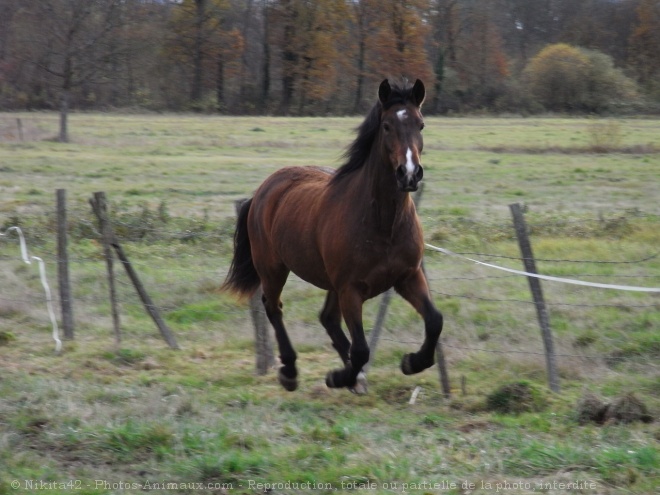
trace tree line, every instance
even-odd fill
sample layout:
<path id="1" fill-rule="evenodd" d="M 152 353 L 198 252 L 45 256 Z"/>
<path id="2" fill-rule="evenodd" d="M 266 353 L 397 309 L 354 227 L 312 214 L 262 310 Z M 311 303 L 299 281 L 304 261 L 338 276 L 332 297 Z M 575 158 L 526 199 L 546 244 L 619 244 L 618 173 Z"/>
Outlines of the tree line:
<path id="1" fill-rule="evenodd" d="M 31 109 L 103 109 L 133 107 L 153 110 L 218 112 L 236 114 L 316 115 L 362 113 L 374 100 L 375 88 L 382 79 L 422 78 L 427 87 L 426 113 L 559 111 L 563 112 L 648 111 L 660 106 L 660 2 L 656 0 L 20 0 L 0 0 L 0 108 L 6 110 Z"/>

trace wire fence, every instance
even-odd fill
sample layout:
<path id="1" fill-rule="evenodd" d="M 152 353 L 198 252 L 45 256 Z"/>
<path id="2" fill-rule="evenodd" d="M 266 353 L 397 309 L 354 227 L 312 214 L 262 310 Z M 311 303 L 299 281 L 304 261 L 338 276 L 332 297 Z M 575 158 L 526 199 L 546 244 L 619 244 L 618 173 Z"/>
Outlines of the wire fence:
<path id="1" fill-rule="evenodd" d="M 138 228 L 136 222 L 118 219 L 116 229 L 154 302 L 185 347 L 187 339 L 198 344 L 205 339 L 248 339 L 254 334 L 247 308 L 218 293 L 230 260 L 231 223 L 212 229 L 201 221 L 182 230 L 149 222 Z M 542 347 L 526 282 L 520 275 L 502 272 L 439 253 L 426 252 L 425 264 L 432 292 L 446 321 L 442 339 L 451 371 L 488 359 L 507 360 L 511 376 L 537 376 L 544 373 Z M 660 300 L 657 293 L 635 293 L 546 282 L 544 286 L 562 375 L 567 376 L 591 376 L 584 367 L 615 374 L 624 370 L 659 376 L 660 339 L 656 338 Z M 72 274 L 74 315 L 79 336 L 89 332 L 111 336 L 106 269 L 94 222 L 83 218 L 73 228 L 78 238 L 72 246 L 69 260 Z M 7 234 L 0 239 L 0 331 L 21 332 L 20 339 L 30 339 L 29 330 L 16 330 L 16 320 L 23 322 L 20 328 L 49 328 L 45 296 L 37 276 L 21 259 L 19 238 Z M 539 257 L 542 272 L 583 280 L 595 280 L 608 284 L 656 287 L 660 286 L 660 253 L 645 246 L 615 259 L 586 259 Z M 325 294 L 292 275 L 282 297 L 285 307 L 285 319 L 295 344 L 331 349 L 328 338 L 317 319 Z M 420 345 L 423 337 L 423 323 L 406 303 L 395 297 L 389 310 L 378 352 Z M 128 278 L 117 269 L 118 300 L 129 347 L 131 339 L 138 339 L 146 332 L 155 333 Z M 33 236 L 27 228 L 28 246 L 42 258 L 50 281 L 56 280 L 58 259 L 47 236 L 52 235 L 51 221 Z M 515 270 L 522 267 L 522 258 L 509 253 L 516 243 L 510 242 L 506 252 L 456 251 L 459 255 L 490 262 L 494 260 Z M 370 327 L 378 311 L 378 300 L 365 304 L 365 329 Z M 478 228 L 510 230 L 512 225 L 483 223 Z M 543 232 L 543 224 L 530 224 L 530 231 Z M 144 234 L 137 240 L 135 234 L 140 228 Z M 54 304 L 59 306 L 58 294 L 53 294 Z"/>

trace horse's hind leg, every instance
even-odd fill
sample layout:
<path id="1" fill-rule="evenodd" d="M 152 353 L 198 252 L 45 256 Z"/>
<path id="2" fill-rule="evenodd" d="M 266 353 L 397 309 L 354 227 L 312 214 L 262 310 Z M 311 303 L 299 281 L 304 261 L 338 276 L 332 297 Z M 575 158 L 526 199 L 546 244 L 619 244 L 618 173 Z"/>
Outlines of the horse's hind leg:
<path id="1" fill-rule="evenodd" d="M 280 296 L 289 272 L 285 267 L 278 270 L 269 272 L 267 277 L 261 275 L 263 294 L 262 299 L 267 316 L 274 329 L 277 343 L 280 353 L 280 359 L 283 366 L 279 369 L 278 378 L 282 386 L 289 391 L 293 391 L 298 387 L 297 374 L 297 370 L 295 364 L 297 357 L 296 353 L 290 341 L 282 319 L 283 314 Z"/>
<path id="2" fill-rule="evenodd" d="M 420 268 L 415 274 L 394 286 L 398 293 L 412 305 L 423 318 L 425 323 L 425 338 L 423 344 L 418 352 L 404 355 L 401 364 L 401 368 L 404 374 L 408 375 L 420 372 L 434 364 L 436 347 L 442 330 L 443 318 L 441 314 L 435 307 L 431 299 L 426 279 Z"/>
<path id="3" fill-rule="evenodd" d="M 320 315 L 320 320 L 331 339 L 333 346 L 337 351 L 345 366 L 350 362 L 349 354 L 351 345 L 346 335 L 341 327 L 341 320 L 342 316 L 337 292 L 333 291 L 329 291 L 326 297 L 325 303 Z M 363 394 L 367 392 L 367 383 L 366 376 L 363 372 L 359 372 L 356 383 L 350 390 L 357 394 Z"/>

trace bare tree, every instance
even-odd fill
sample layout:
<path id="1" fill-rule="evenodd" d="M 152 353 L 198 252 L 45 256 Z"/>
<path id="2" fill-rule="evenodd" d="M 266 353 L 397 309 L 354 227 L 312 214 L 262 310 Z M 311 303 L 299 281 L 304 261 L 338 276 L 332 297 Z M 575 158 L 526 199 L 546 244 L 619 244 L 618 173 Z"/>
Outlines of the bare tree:
<path id="1" fill-rule="evenodd" d="M 120 45 L 117 41 L 116 32 L 122 23 L 122 10 L 128 3 L 122 0 L 104 0 L 100 1 L 80 0 L 30 0 L 25 2 L 24 7 L 20 13 L 23 41 L 27 49 L 26 53 L 27 61 L 49 75 L 59 93 L 60 122 L 59 137 L 60 142 L 69 142 L 68 117 L 71 91 L 75 88 L 107 76 L 114 60 L 119 56 Z"/>
<path id="2" fill-rule="evenodd" d="M 207 17 L 206 12 L 206 0 L 194 0 L 195 11 L 194 14 L 194 32 L 193 55 L 193 79 L 191 91 L 191 100 L 198 103 L 202 98 L 203 67 L 205 51 L 203 50 L 204 46 L 204 34 Z"/>
<path id="3" fill-rule="evenodd" d="M 262 76 L 260 106 L 262 111 L 266 111 L 270 88 L 271 53 L 269 35 L 269 20 L 270 10 L 267 0 L 263 0 L 262 12 L 263 22 L 263 37 L 262 48 L 263 52 L 262 57 Z"/>
<path id="4" fill-rule="evenodd" d="M 0 0 L 0 63 L 8 56 L 9 39 L 14 17 L 20 7 L 19 3 L 9 0 Z"/>

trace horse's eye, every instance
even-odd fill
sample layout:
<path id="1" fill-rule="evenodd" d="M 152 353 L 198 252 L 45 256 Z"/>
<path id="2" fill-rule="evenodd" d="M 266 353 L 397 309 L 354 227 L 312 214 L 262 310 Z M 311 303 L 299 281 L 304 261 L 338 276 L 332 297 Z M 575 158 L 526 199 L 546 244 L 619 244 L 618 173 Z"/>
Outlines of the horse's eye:
<path id="1" fill-rule="evenodd" d="M 390 132 L 391 128 L 390 124 L 386 122 L 384 122 L 383 125 L 383 130 L 386 132 Z"/>

